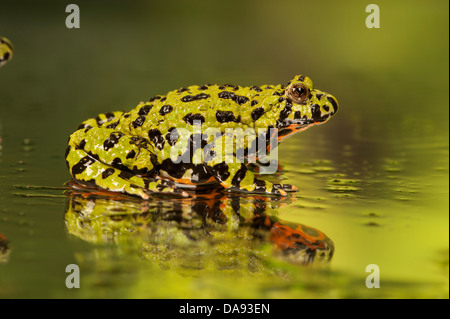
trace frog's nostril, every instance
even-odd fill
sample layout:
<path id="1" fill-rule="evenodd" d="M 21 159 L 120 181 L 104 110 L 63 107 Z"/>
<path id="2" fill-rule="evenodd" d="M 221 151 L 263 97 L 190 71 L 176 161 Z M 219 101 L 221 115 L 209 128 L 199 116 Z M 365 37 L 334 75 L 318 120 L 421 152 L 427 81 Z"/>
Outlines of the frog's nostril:
<path id="1" fill-rule="evenodd" d="M 327 95 L 327 98 L 329 102 L 333 105 L 333 114 L 337 112 L 338 110 L 338 103 L 336 99 L 337 98 L 333 98 L 335 97 L 331 95 Z"/>

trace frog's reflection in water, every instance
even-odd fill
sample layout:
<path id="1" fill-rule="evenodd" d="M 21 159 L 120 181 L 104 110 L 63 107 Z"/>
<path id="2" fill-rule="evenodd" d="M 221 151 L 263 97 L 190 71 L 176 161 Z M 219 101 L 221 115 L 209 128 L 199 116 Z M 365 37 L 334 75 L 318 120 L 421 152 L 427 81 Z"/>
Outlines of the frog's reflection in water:
<path id="1" fill-rule="evenodd" d="M 137 245 L 139 253 L 147 259 L 157 262 L 163 267 L 172 268 L 176 265 L 185 267 L 201 269 L 213 263 L 216 269 L 229 269 L 255 266 L 255 260 L 259 260 L 256 264 L 261 264 L 267 254 L 278 256 L 293 263 L 300 264 L 324 264 L 331 260 L 334 250 L 333 242 L 319 230 L 303 225 L 283 221 L 277 218 L 277 209 L 294 201 L 292 197 L 272 197 L 226 193 L 219 189 L 209 189 L 192 193 L 190 198 L 154 197 L 148 201 L 137 200 L 128 196 L 83 191 L 72 187 L 67 193 L 68 197 L 65 221 L 68 232 L 88 242 L 98 244 Z"/>

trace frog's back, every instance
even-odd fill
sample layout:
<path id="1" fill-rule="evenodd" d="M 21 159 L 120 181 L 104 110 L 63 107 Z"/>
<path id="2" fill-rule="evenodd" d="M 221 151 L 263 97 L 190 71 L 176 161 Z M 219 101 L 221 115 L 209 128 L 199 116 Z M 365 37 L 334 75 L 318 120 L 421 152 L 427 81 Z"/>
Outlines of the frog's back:
<path id="1" fill-rule="evenodd" d="M 270 85 L 244 87 L 227 84 L 223 85 L 194 85 L 171 91 L 164 95 L 153 96 L 148 102 L 142 102 L 134 109 L 124 115 L 120 128 L 124 130 L 128 128 L 131 133 L 146 137 L 150 130 L 158 130 L 162 136 L 175 128 L 190 128 L 196 124 L 213 127 L 223 133 L 228 128 L 243 128 L 256 127 L 255 122 L 276 103 L 284 99 L 284 85 Z"/>

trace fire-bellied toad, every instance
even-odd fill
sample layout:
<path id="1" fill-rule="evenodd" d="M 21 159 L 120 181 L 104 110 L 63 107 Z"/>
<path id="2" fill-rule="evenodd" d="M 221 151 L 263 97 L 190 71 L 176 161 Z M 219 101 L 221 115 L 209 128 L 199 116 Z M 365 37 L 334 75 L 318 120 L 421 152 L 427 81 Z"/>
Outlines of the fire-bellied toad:
<path id="1" fill-rule="evenodd" d="M 83 185 L 134 195 L 147 199 L 151 193 L 169 193 L 188 196 L 182 188 L 219 182 L 227 190 L 241 192 L 286 195 L 286 191 L 296 191 L 295 187 L 287 184 L 281 185 L 255 178 L 253 172 L 246 167 L 250 159 L 255 160 L 261 157 L 260 148 L 250 147 L 261 141 L 265 141 L 264 151 L 272 149 L 275 145 L 273 141 L 279 142 L 295 133 L 317 124 L 322 124 L 338 111 L 338 101 L 331 95 L 315 89 L 310 78 L 298 74 L 286 85 L 266 85 L 246 87 L 230 85 L 196 85 L 171 91 L 164 95 L 157 95 L 128 112 L 114 112 L 101 114 L 82 123 L 70 137 L 66 155 L 66 162 L 74 180 Z M 246 132 L 250 129 L 256 132 L 253 136 L 246 135 L 247 147 L 238 147 L 237 139 L 233 132 L 241 130 Z M 205 134 L 209 128 L 213 134 Z"/>

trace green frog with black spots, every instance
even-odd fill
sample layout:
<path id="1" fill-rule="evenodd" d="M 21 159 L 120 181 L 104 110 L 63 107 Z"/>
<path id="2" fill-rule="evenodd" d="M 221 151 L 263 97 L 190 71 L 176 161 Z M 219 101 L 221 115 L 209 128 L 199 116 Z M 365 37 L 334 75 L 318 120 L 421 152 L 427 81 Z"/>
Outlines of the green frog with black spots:
<path id="1" fill-rule="evenodd" d="M 331 95 L 314 88 L 312 80 L 306 76 L 298 75 L 285 85 L 266 85 L 246 87 L 230 85 L 195 85 L 171 91 L 164 95 L 157 95 L 128 112 L 113 112 L 101 114 L 82 123 L 69 139 L 66 155 L 66 162 L 74 181 L 84 186 L 133 195 L 146 199 L 153 193 L 174 194 L 186 197 L 188 193 L 182 189 L 219 184 L 227 190 L 237 192 L 283 195 L 290 191 L 296 191 L 296 186 L 274 183 L 257 178 L 247 165 L 264 156 L 280 142 L 286 138 L 315 125 L 324 123 L 338 111 L 338 101 Z M 244 136 L 232 133 L 240 130 L 245 132 L 253 130 L 256 134 Z M 253 145 L 262 141 L 266 143 L 263 153 Z M 248 143 L 241 143 L 244 138 Z"/>

